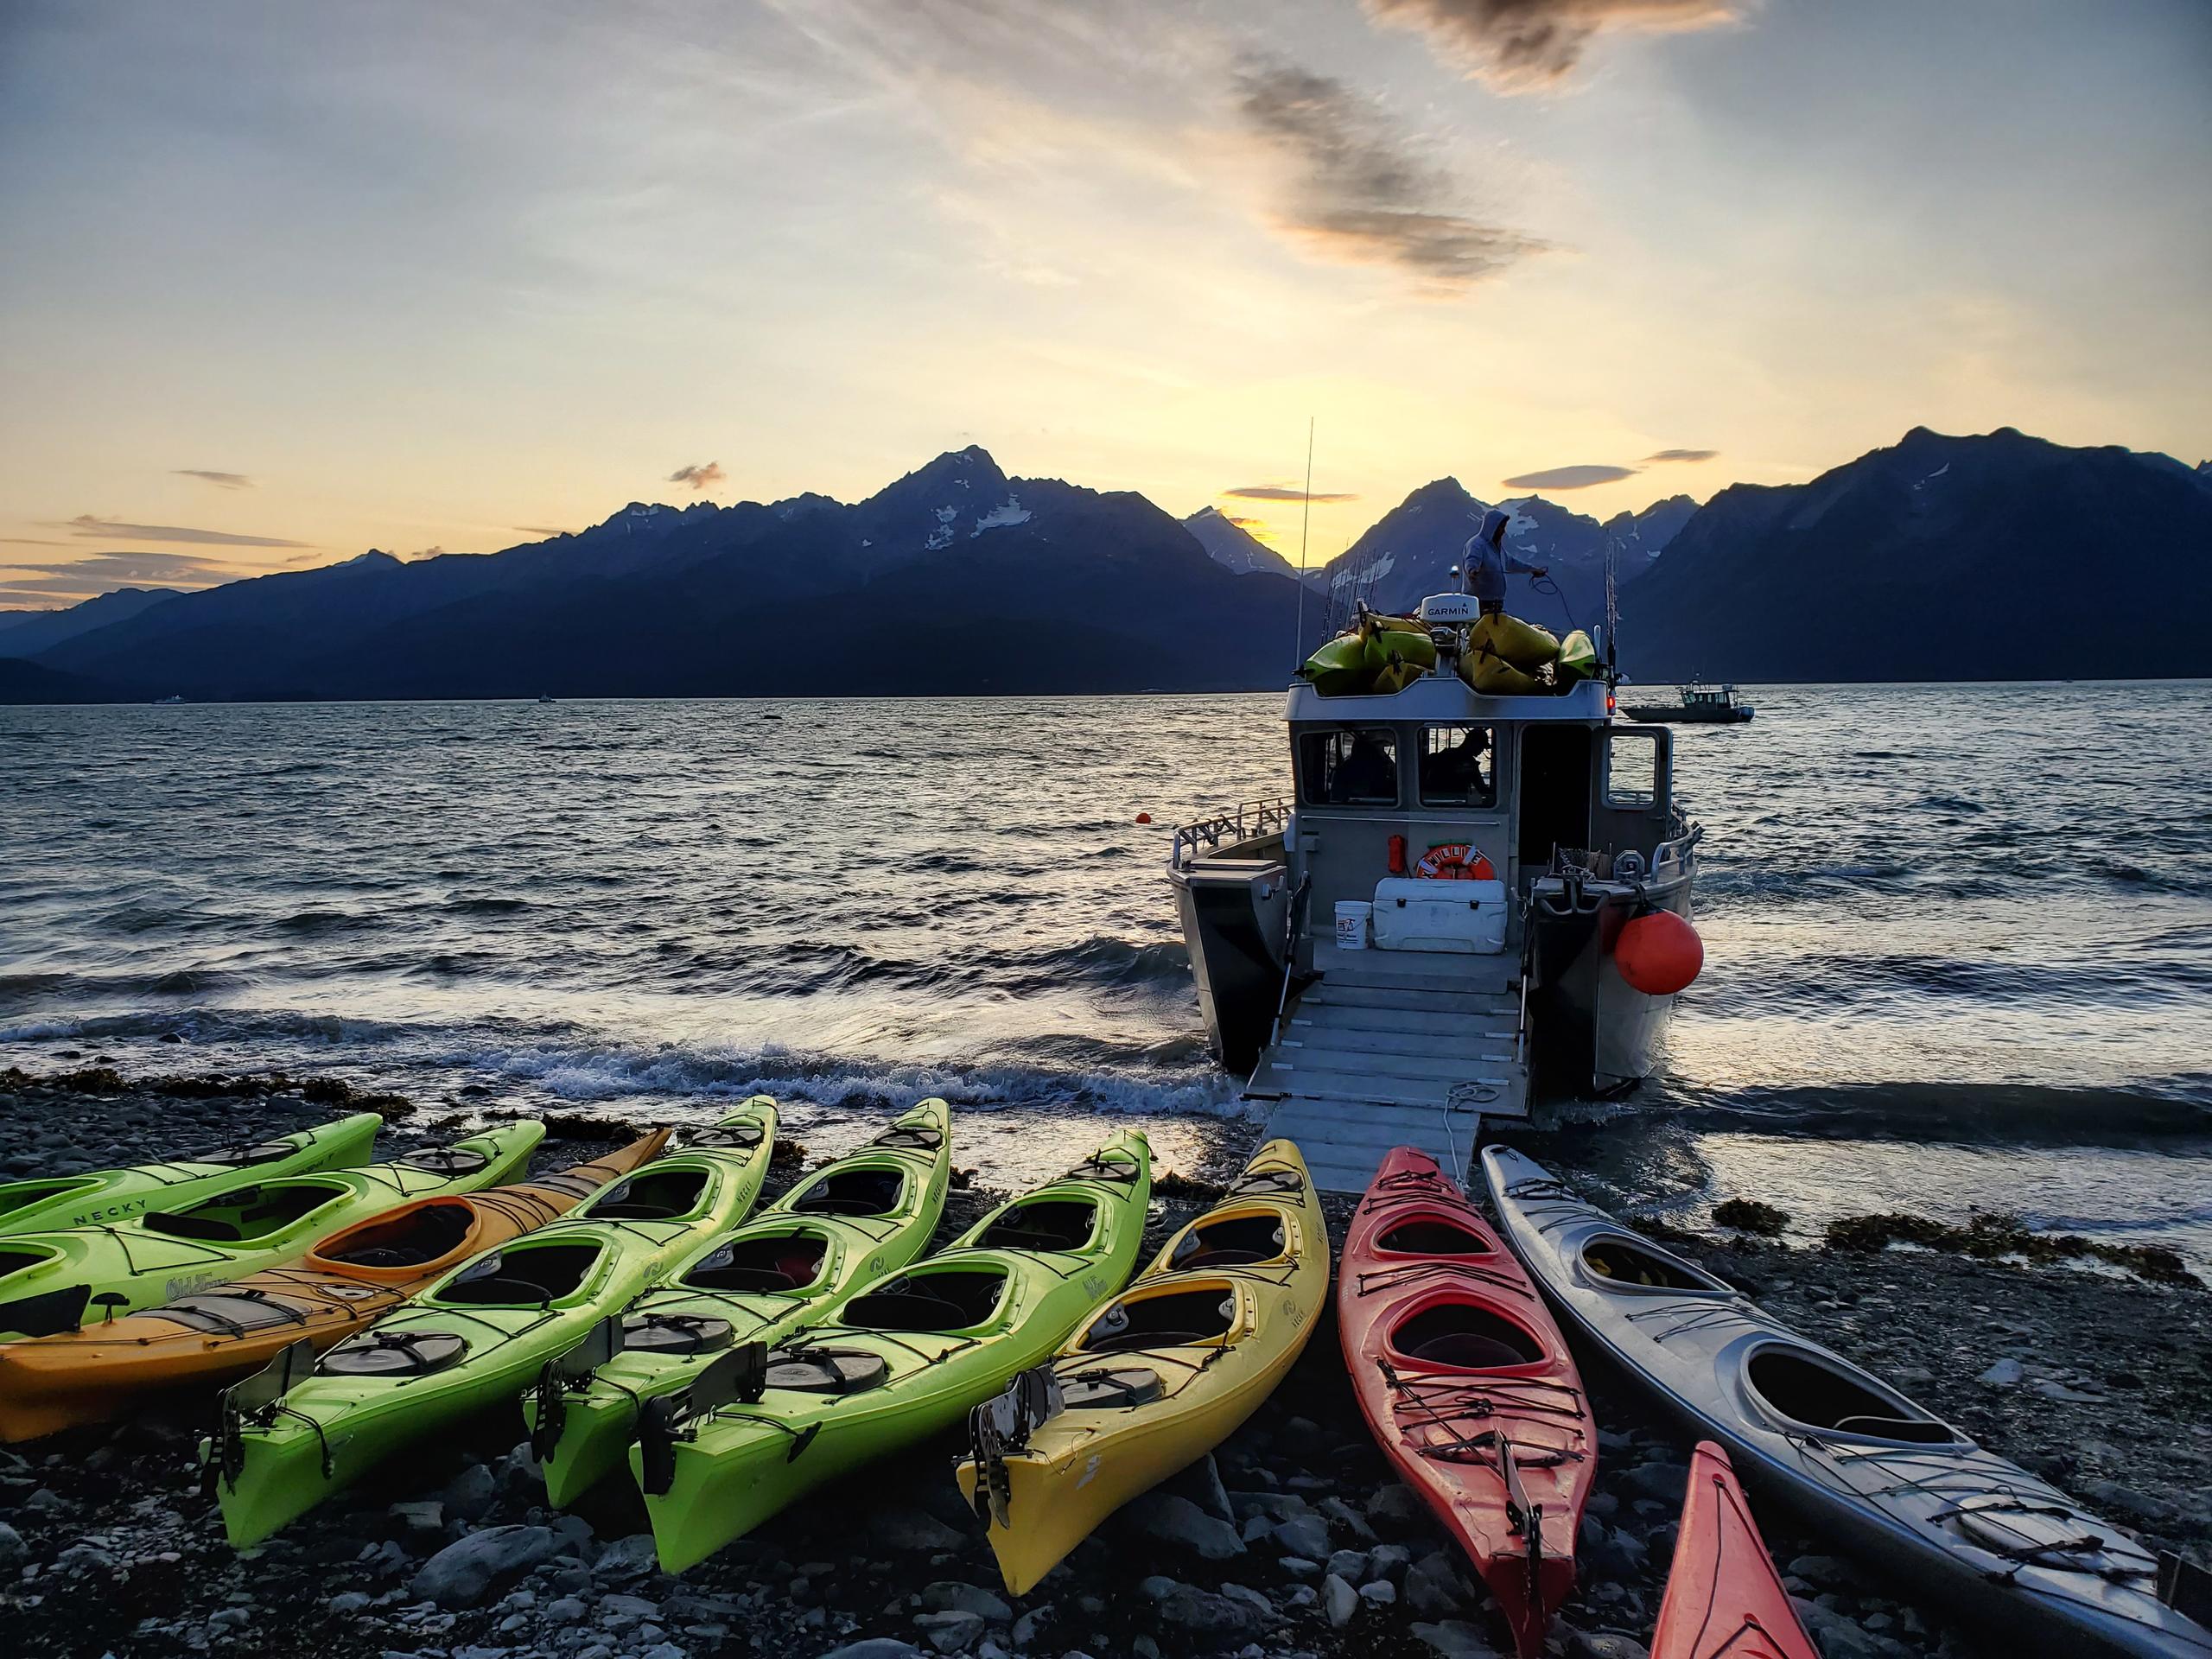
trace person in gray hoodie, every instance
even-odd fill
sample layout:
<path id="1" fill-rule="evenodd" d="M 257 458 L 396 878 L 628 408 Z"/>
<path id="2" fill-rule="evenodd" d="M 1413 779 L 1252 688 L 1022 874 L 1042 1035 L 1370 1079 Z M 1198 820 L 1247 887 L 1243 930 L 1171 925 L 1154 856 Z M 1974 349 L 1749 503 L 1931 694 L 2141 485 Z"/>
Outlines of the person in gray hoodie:
<path id="1" fill-rule="evenodd" d="M 1478 598 L 1481 613 L 1503 612 L 1509 571 L 1540 577 L 1548 575 L 1548 568 L 1534 565 L 1505 550 L 1502 543 L 1513 515 L 1501 508 L 1491 508 L 1485 513 L 1479 532 L 1467 541 L 1464 555 L 1468 591 Z"/>

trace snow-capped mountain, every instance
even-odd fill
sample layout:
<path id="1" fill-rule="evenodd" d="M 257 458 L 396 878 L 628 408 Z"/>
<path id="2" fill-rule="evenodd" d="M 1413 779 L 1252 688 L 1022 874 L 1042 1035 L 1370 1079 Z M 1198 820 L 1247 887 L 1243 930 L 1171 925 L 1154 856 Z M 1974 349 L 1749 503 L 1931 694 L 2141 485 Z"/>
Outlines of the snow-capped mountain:
<path id="1" fill-rule="evenodd" d="M 1294 575 L 1295 566 L 1211 505 L 1180 521 L 1216 563 L 1239 575 L 1261 571 L 1286 575 Z"/>

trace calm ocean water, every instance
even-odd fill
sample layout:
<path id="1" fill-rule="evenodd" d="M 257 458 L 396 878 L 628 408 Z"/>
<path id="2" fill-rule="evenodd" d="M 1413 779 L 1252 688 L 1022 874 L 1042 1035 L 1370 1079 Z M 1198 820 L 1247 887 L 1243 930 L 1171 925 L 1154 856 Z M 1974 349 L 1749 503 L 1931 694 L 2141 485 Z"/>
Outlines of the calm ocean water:
<path id="1" fill-rule="evenodd" d="M 313 1068 L 437 1099 L 473 1084 L 519 1103 L 577 1104 L 639 1118 L 763 1089 L 789 1101 L 789 1129 L 818 1148 L 859 1139 L 865 1115 L 936 1092 L 962 1106 L 963 1159 L 1003 1179 L 1061 1166 L 1087 1116 L 1137 1115 L 1170 1161 L 1191 1165 L 1250 1130 L 1224 1122 L 1233 1090 L 1206 1056 L 1164 871 L 1169 824 L 1219 804 L 1281 791 L 1287 767 L 1277 696 L 1024 701 L 487 703 L 0 709 L 0 1062 L 48 1068 L 69 1048 L 141 1069 Z M 1623 1105 L 1574 1109 L 1554 1147 L 1628 1196 L 1677 1207 L 1747 1192 L 1783 1205 L 1808 1228 L 1838 1212 L 1904 1206 L 1955 1217 L 1976 1205 L 2212 1258 L 2212 685 L 2194 683 L 1766 689 L 1751 727 L 1678 733 L 1678 786 L 1709 831 L 1697 910 L 1709 965 L 1678 1013 L 1668 1076 Z"/>

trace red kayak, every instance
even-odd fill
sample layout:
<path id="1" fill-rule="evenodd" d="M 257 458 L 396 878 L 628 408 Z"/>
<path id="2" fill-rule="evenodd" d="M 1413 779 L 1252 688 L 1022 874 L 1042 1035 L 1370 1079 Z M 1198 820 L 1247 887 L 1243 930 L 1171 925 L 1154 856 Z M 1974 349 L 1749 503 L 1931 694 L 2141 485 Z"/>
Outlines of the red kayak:
<path id="1" fill-rule="evenodd" d="M 1723 1448 L 1703 1441 L 1695 1449 L 1669 1581 L 1657 1618 L 1650 1659 L 1819 1659 L 1818 1651 L 1802 1628 L 1776 1571 Z"/>
<path id="2" fill-rule="evenodd" d="M 1595 1471 L 1597 1430 L 1567 1344 L 1522 1268 L 1430 1156 L 1402 1147 L 1386 1158 L 1353 1217 L 1341 1265 L 1337 1305 L 1342 1347 L 1361 1408 L 1385 1455 L 1466 1551 L 1510 1624 L 1522 1659 L 1541 1655 L 1547 1623 L 1573 1587 L 1576 1529 Z"/>

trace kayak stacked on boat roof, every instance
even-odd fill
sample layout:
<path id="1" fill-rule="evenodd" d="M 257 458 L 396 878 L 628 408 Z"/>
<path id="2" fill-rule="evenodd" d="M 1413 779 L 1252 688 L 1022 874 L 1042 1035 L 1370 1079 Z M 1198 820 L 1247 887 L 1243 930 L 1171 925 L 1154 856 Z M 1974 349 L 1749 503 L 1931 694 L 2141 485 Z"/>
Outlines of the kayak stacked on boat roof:
<path id="1" fill-rule="evenodd" d="M 70 1176 L 0 1183 L 0 1236 L 26 1232 L 86 1227 L 116 1222 L 156 1209 L 174 1209 L 263 1180 L 323 1170 L 354 1166 L 364 1163 L 383 1118 L 373 1113 L 363 1113 L 249 1146 L 212 1152 L 199 1157 Z"/>
<path id="2" fill-rule="evenodd" d="M 678 1572 L 747 1533 L 808 1491 L 847 1471 L 953 1427 L 1014 1376 L 1052 1353 L 1088 1313 L 1122 1285 L 1134 1268 L 1151 1191 L 1151 1150 L 1141 1131 L 1123 1129 L 1065 1176 L 1004 1204 L 943 1252 L 868 1284 L 827 1322 L 810 1325 L 771 1348 L 756 1341 L 721 1356 L 687 1388 L 650 1402 L 630 1461 L 645 1501 L 663 1569 Z"/>
<path id="3" fill-rule="evenodd" d="M 975 1408 L 968 1455 L 956 1468 L 957 1483 L 985 1528 L 1009 1593 L 1024 1595 L 1116 1509 L 1208 1453 L 1262 1404 L 1305 1348 L 1325 1299 L 1329 1274 L 1327 1226 L 1309 1174 L 1295 1147 L 1280 1140 L 1262 1145 L 1220 1204 L 1179 1230 L 1129 1288 L 1087 1316 L 1050 1363 L 1019 1376 L 1005 1394 Z"/>
<path id="4" fill-rule="evenodd" d="M 524 1121 L 499 1126 L 445 1147 L 379 1164 L 229 1184 L 181 1206 L 149 1210 L 118 1220 L 50 1231 L 13 1233 L 0 1240 L 0 1340 L 77 1330 L 87 1319 L 112 1318 L 297 1259 L 329 1233 L 415 1198 L 445 1193 L 466 1193 L 507 1180 L 523 1171 L 544 1133 L 543 1124 Z"/>
<path id="5" fill-rule="evenodd" d="M 1361 608 L 1352 626 L 1317 648 L 1298 671 L 1323 696 L 1395 696 L 1430 671 L 1457 672 L 1474 690 L 1491 696 L 1539 696 L 1564 691 L 1598 673 L 1598 651 L 1589 633 L 1577 628 L 1562 639 L 1538 625 L 1498 612 L 1430 617 L 1426 604 L 1421 616 L 1386 615 Z"/>
<path id="6" fill-rule="evenodd" d="M 753 1208 L 771 1160 L 778 1115 L 772 1100 L 757 1096 L 716 1126 L 683 1138 L 678 1149 L 601 1190 L 568 1217 L 469 1259 L 372 1327 L 315 1357 L 307 1344 L 295 1344 L 268 1367 L 226 1391 L 219 1433 L 202 1448 L 217 1472 L 216 1491 L 231 1541 L 242 1546 L 262 1540 L 390 1455 L 482 1407 L 518 1398 L 547 1363 L 658 1278 L 699 1238 L 730 1227 Z"/>
<path id="7" fill-rule="evenodd" d="M 1736 1288 L 1630 1230 L 1516 1152 L 1492 1146 L 1481 1154 L 1484 1174 L 1503 1232 L 1559 1313 L 1600 1352 L 1643 1382 L 1695 1433 L 1724 1446 L 1741 1475 L 1866 1560 L 1915 1579 L 1965 1618 L 2033 1645 L 2030 1651 L 2118 1656 L 2212 1656 L 2212 1632 L 2160 1600 L 2158 1561 L 2117 1527 L 2090 1514 L 2060 1490 L 1989 1451 L 1871 1374 L 1784 1326 Z"/>
<path id="8" fill-rule="evenodd" d="M 601 1186 L 645 1162 L 661 1149 L 669 1132 L 659 1129 L 605 1157 L 529 1182 L 418 1198 L 323 1236 L 296 1261 L 128 1314 L 41 1338 L 0 1343 L 0 1441 L 16 1441 L 118 1416 L 134 1402 L 156 1392 L 228 1382 L 270 1362 L 280 1351 L 302 1339 L 317 1351 L 373 1323 L 448 1269 L 486 1249 L 556 1220 Z"/>
<path id="9" fill-rule="evenodd" d="M 1597 1427 L 1572 1356 L 1533 1284 L 1452 1180 L 1425 1152 L 1401 1147 L 1387 1157 L 1351 1217 L 1337 1293 L 1338 1332 L 1355 1396 L 1384 1455 L 1472 1560 L 1512 1630 L 1522 1659 L 1541 1654 L 1547 1624 L 1574 1587 L 1577 1531 L 1597 1468 Z"/>
<path id="10" fill-rule="evenodd" d="M 860 1286 L 909 1263 L 925 1246 L 941 1216 L 950 1170 L 950 1108 L 934 1097 L 918 1103 L 870 1142 L 808 1176 L 749 1222 L 697 1245 L 668 1275 L 550 1364 L 524 1405 L 552 1503 L 568 1505 L 602 1478 L 628 1472 L 628 1451 L 646 1403 L 686 1388 L 720 1355 L 743 1343 L 775 1344 L 804 1324 L 824 1319 Z"/>

